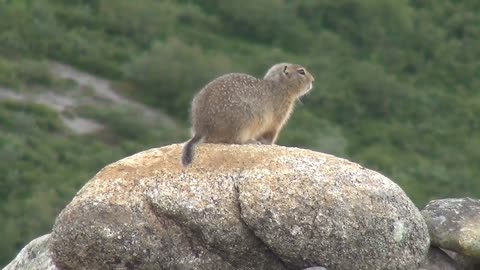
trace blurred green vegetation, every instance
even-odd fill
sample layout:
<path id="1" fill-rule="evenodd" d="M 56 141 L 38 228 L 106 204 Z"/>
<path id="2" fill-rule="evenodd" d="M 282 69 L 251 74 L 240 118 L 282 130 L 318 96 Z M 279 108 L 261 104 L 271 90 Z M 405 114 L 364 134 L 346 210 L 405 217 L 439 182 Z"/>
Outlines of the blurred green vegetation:
<path id="1" fill-rule="evenodd" d="M 106 164 L 138 151 L 187 139 L 189 103 L 195 92 L 210 80 L 221 74 L 234 71 L 262 76 L 272 64 L 282 61 L 295 62 L 306 66 L 316 77 L 315 88 L 298 107 L 280 138 L 279 144 L 303 147 L 335 154 L 381 172 L 399 184 L 419 207 L 431 199 L 458 196 L 480 197 L 480 61 L 480 2 L 475 0 L 456 1 L 452 0 L 423 1 L 415 0 L 341 0 L 265 1 L 173 0 L 0 0 L 0 85 L 19 91 L 60 85 L 48 70 L 48 59 L 66 63 L 117 82 L 123 89 L 123 94 L 166 112 L 186 129 L 183 133 L 139 120 L 143 117 L 127 111 L 92 106 L 79 109 L 78 113 L 100 121 L 108 127 L 106 131 L 86 136 L 72 134 L 63 124 L 60 115 L 47 107 L 22 101 L 0 101 L 0 239 L 0 265 L 7 263 L 26 242 L 50 230 L 55 217 L 81 186 Z"/>

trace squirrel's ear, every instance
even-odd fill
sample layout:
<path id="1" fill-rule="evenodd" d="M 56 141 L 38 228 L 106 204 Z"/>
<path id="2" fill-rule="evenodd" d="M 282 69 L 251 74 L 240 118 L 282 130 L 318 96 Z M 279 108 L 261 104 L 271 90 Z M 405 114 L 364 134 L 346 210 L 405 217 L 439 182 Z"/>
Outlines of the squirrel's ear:
<path id="1" fill-rule="evenodd" d="M 287 65 L 285 65 L 283 69 L 283 73 L 287 75 L 288 75 L 287 69 Z"/>

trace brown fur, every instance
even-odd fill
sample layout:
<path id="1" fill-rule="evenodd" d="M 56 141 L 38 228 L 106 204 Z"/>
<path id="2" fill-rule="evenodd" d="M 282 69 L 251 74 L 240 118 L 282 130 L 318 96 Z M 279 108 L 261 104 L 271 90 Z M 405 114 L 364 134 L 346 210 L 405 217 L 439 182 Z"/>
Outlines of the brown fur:
<path id="1" fill-rule="evenodd" d="M 263 79 L 258 79 L 247 74 L 233 73 L 221 76 L 208 84 L 193 98 L 191 116 L 193 138 L 185 145 L 182 157 L 182 164 L 187 167 L 193 159 L 195 145 L 199 142 L 237 144 L 254 143 L 273 144 L 276 140 L 280 131 L 288 119 L 293 109 L 296 99 L 310 91 L 315 78 L 302 66 L 294 64 L 283 63 L 272 66 Z"/>

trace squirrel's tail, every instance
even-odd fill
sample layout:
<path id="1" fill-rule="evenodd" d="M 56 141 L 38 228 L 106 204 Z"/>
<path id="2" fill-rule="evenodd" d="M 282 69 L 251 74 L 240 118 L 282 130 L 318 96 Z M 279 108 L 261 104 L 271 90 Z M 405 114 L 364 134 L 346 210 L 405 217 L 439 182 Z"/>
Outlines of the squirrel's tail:
<path id="1" fill-rule="evenodd" d="M 189 140 L 185 145 L 183 149 L 182 158 L 182 164 L 185 168 L 186 167 L 193 161 L 194 153 L 194 149 L 197 144 L 201 141 L 203 140 L 203 136 L 196 134 L 195 134 L 192 139 Z"/>

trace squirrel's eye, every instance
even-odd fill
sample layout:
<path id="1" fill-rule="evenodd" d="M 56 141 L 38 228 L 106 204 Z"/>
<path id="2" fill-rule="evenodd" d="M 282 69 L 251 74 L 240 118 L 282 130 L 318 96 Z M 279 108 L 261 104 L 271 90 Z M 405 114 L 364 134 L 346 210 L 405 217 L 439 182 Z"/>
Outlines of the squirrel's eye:
<path id="1" fill-rule="evenodd" d="M 303 69 L 298 69 L 297 72 L 302 75 L 305 75 L 305 70 Z"/>

